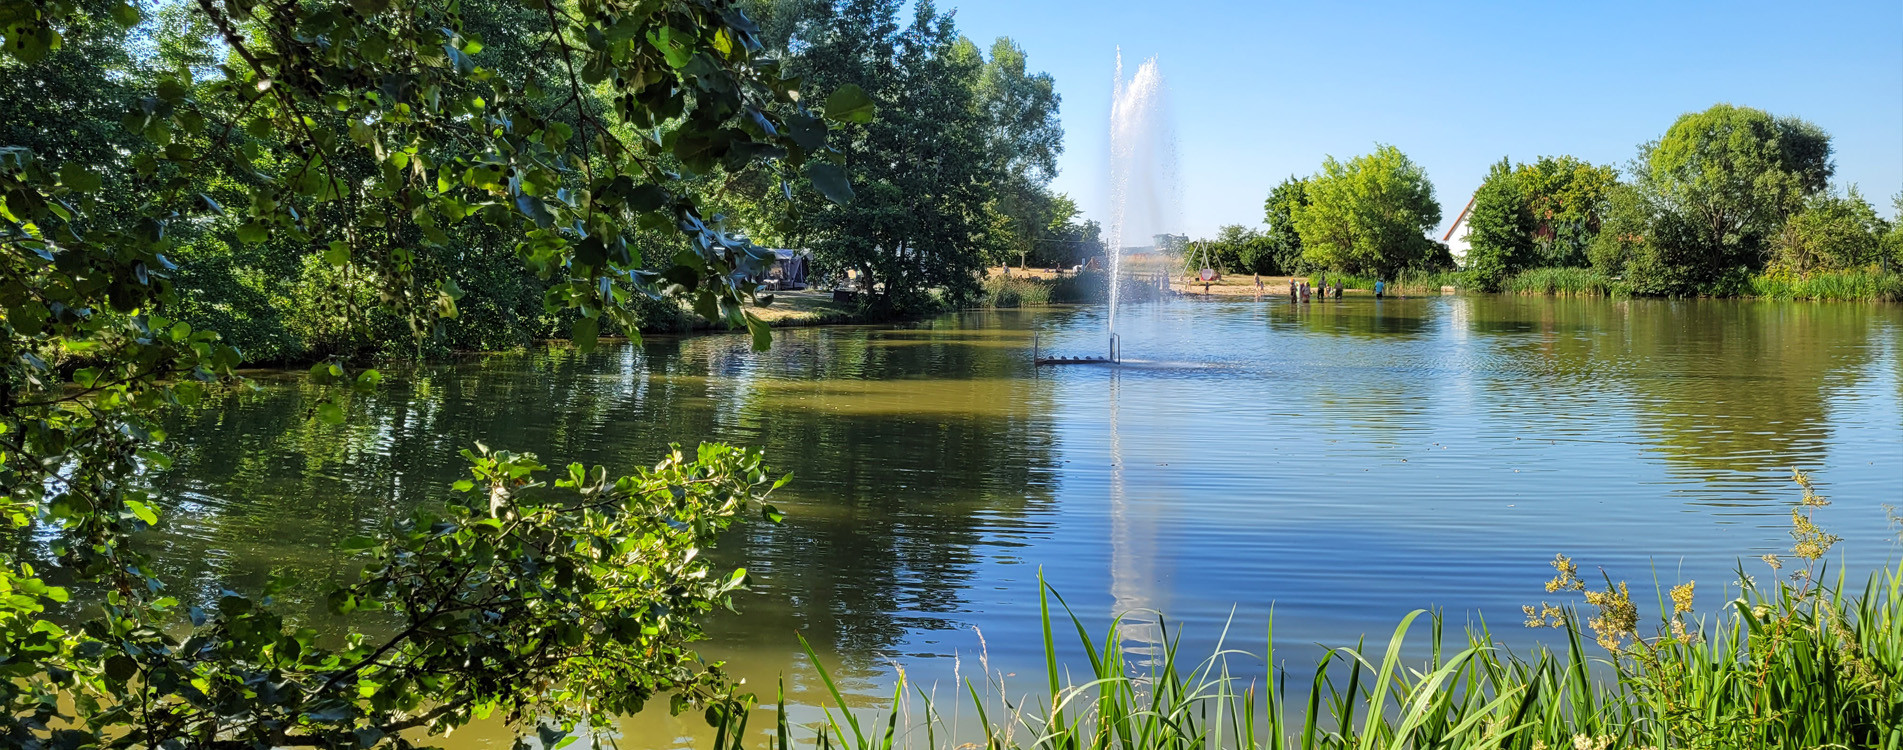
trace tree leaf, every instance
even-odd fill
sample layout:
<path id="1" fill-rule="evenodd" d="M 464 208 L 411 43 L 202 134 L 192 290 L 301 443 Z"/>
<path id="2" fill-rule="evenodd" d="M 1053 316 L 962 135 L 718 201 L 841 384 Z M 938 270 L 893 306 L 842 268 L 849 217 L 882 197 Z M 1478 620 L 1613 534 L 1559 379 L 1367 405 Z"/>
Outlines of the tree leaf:
<path id="1" fill-rule="evenodd" d="M 806 175 L 820 193 L 834 203 L 844 205 L 853 200 L 854 194 L 845 170 L 837 165 L 825 162 L 813 162 L 806 167 Z"/>
<path id="2" fill-rule="evenodd" d="M 581 317 L 576 320 L 571 329 L 571 340 L 579 350 L 585 353 L 594 351 L 598 343 L 599 325 L 599 318 Z"/>
<path id="3" fill-rule="evenodd" d="M 93 192 L 99 190 L 102 184 L 101 178 L 87 169 L 76 161 L 67 161 L 61 165 L 59 172 L 60 180 L 62 184 L 78 192 Z"/>
<path id="4" fill-rule="evenodd" d="M 767 351 L 771 345 L 771 331 L 766 321 L 748 312 L 746 316 L 746 323 L 752 335 L 752 347 L 754 351 Z"/>
<path id="5" fill-rule="evenodd" d="M 853 84 L 846 84 L 833 91 L 824 104 L 825 118 L 841 122 L 868 123 L 873 120 L 876 109 L 873 101 L 860 86 Z"/>

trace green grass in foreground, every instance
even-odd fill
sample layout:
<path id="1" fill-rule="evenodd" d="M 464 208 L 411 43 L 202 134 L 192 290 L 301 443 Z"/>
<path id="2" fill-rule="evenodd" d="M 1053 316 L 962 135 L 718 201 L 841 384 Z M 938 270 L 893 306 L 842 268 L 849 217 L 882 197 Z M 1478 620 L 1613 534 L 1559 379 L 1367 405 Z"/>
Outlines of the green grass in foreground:
<path id="1" fill-rule="evenodd" d="M 1032 697 L 1014 698 L 999 676 L 960 686 L 970 699 L 939 702 L 922 690 L 913 690 L 924 709 L 914 711 L 902 680 L 882 718 L 829 708 L 820 726 L 794 727 L 788 720 L 783 695 L 770 750 L 891 750 L 896 747 L 1021 750 L 1262 750 L 1359 748 L 1504 748 L 1512 750 L 1609 750 L 1615 748 L 1903 748 L 1903 566 L 1876 575 L 1858 592 L 1822 579 L 1818 562 L 1836 539 L 1814 525 L 1811 514 L 1824 503 L 1799 473 L 1805 500 L 1793 514 L 1793 574 L 1777 556 L 1766 556 L 1771 585 L 1760 585 L 1740 569 L 1738 595 L 1720 611 L 1701 617 L 1691 612 L 1691 582 L 1660 596 L 1655 626 L 1645 627 L 1623 581 L 1596 588 L 1577 578 L 1577 566 L 1561 555 L 1547 592 L 1581 597 L 1582 603 L 1527 607 L 1528 625 L 1560 629 L 1565 647 L 1518 657 L 1502 648 L 1484 627 L 1468 631 L 1464 649 L 1442 650 L 1442 620 L 1428 617 L 1431 656 L 1411 663 L 1403 656 L 1424 612 L 1405 617 L 1379 652 L 1360 645 L 1329 650 L 1311 669 L 1289 668 L 1269 648 L 1261 656 L 1225 646 L 1191 663 L 1164 626 L 1161 650 L 1140 654 L 1121 620 L 1096 638 L 1047 586 L 1039 591 L 1047 671 Z M 1054 596 L 1088 659 L 1091 673 L 1079 681 L 1062 672 L 1058 662 Z M 720 724 L 716 750 L 732 750 L 746 743 L 746 711 Z M 946 718 L 947 711 L 974 711 L 981 736 L 957 737 L 964 723 Z M 1267 685 L 1233 675 L 1237 664 L 1271 670 Z M 824 669 L 819 674 L 839 706 L 847 701 Z M 1589 656 L 1588 640 L 1604 653 Z"/>

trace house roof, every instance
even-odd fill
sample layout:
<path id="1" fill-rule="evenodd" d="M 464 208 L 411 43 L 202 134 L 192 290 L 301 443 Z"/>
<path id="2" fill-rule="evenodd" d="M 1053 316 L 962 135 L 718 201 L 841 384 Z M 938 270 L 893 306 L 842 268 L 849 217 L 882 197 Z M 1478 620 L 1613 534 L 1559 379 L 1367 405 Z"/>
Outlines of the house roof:
<path id="1" fill-rule="evenodd" d="M 1442 242 L 1447 242 L 1451 241 L 1451 237 L 1454 233 L 1464 223 L 1474 204 L 1477 197 L 1477 190 L 1473 197 L 1472 196 L 1443 237 Z"/>

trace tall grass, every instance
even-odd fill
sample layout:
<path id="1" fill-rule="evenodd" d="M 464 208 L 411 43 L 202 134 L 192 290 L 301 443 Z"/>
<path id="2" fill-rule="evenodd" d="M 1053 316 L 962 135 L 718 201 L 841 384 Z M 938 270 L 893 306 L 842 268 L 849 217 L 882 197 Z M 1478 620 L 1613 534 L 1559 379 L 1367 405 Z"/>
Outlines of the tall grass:
<path id="1" fill-rule="evenodd" d="M 1594 269 L 1575 267 L 1547 267 L 1524 270 L 1507 278 L 1502 283 L 1502 291 L 1510 293 L 1578 297 L 1603 297 L 1626 296 L 1630 294 L 1630 288 L 1623 282 Z"/>
<path id="2" fill-rule="evenodd" d="M 971 701 L 939 699 L 900 680 L 888 709 L 870 717 L 842 708 L 826 708 L 824 722 L 794 732 L 783 693 L 769 750 L 892 750 L 896 747 L 998 750 L 1354 750 L 1417 748 L 1501 748 L 1507 750 L 1610 750 L 1614 748 L 1903 748 L 1903 565 L 1876 575 L 1858 592 L 1824 579 L 1816 562 L 1835 539 L 1812 524 L 1808 513 L 1823 504 L 1800 474 L 1807 509 L 1793 515 L 1794 556 L 1804 564 L 1787 576 L 1776 556 L 1765 557 L 1774 569 L 1767 589 L 1740 571 L 1738 595 L 1720 611 L 1693 620 L 1690 583 L 1674 587 L 1660 602 L 1656 628 L 1642 627 L 1624 582 L 1595 589 L 1576 577 L 1577 566 L 1559 556 L 1548 592 L 1583 596 L 1584 606 L 1528 606 L 1528 625 L 1559 628 L 1565 646 L 1518 657 L 1500 645 L 1484 625 L 1467 630 L 1462 648 L 1443 650 L 1443 621 L 1418 610 L 1402 620 L 1378 651 L 1363 644 L 1327 650 L 1311 667 L 1289 668 L 1275 652 L 1272 620 L 1266 645 L 1256 653 L 1223 643 L 1194 662 L 1183 654 L 1166 621 L 1157 621 L 1160 643 L 1132 637 L 1122 618 L 1096 637 L 1041 579 L 1039 600 L 1046 670 L 1033 693 L 1015 701 L 999 675 L 960 686 Z M 1071 630 L 1090 667 L 1082 680 L 1068 676 L 1056 655 L 1061 630 Z M 744 710 L 718 720 L 717 750 L 738 749 L 749 740 Z M 818 673 L 837 706 L 849 705 L 828 672 Z M 976 729 L 944 715 L 970 706 Z M 1409 649 L 1409 639 L 1427 629 L 1424 648 Z"/>
<path id="3" fill-rule="evenodd" d="M 1431 272 L 1412 269 L 1407 269 L 1397 273 L 1394 278 L 1388 279 L 1385 289 L 1390 293 L 1398 295 L 1418 295 L 1439 294 L 1443 287 L 1459 287 L 1465 284 L 1464 278 L 1460 272 L 1452 271 Z M 1325 275 L 1326 282 L 1331 286 L 1339 280 L 1345 289 L 1373 290 L 1377 277 L 1335 272 L 1330 272 Z M 1317 273 L 1306 277 L 1310 284 L 1318 287 L 1324 280 L 1324 274 Z"/>
<path id="4" fill-rule="evenodd" d="M 1903 273 L 1872 268 L 1817 272 L 1801 275 L 1782 273 L 1761 274 L 1751 278 L 1749 294 L 1755 297 L 1782 300 L 1864 301 L 1894 302 L 1903 301 Z"/>
<path id="5" fill-rule="evenodd" d="M 1048 304 L 1051 300 L 1054 282 L 1024 276 L 994 275 L 984 279 L 978 306 L 996 308 L 1013 308 Z"/>

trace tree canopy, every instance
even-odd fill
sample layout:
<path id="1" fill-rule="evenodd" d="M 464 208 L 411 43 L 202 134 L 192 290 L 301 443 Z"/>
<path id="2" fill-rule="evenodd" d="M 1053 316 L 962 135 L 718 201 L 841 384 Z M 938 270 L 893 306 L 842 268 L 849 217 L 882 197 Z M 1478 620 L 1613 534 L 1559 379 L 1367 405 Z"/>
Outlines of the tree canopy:
<path id="1" fill-rule="evenodd" d="M 1776 117 L 1757 109 L 1718 104 L 1704 111 L 1682 115 L 1660 140 L 1643 145 L 1639 159 L 1628 168 L 1634 184 L 1623 197 L 1615 191 L 1606 220 L 1621 229 L 1615 237 L 1602 232 L 1590 255 L 1594 266 L 1611 275 L 1624 276 L 1636 291 L 1659 294 L 1730 293 L 1752 272 L 1763 270 L 1771 259 L 1776 235 L 1818 195 L 1827 189 L 1834 168 L 1829 135 L 1814 125 L 1794 117 Z"/>
<path id="2" fill-rule="evenodd" d="M 1308 179 L 1304 191 L 1307 202 L 1292 211 L 1292 218 L 1301 240 L 1304 262 L 1330 270 L 1387 275 L 1431 258 L 1435 243 L 1426 235 L 1440 223 L 1441 210 L 1425 172 L 1395 146 L 1378 145 L 1375 152 L 1342 162 L 1331 156 L 1325 159 L 1321 171 Z"/>
<path id="3" fill-rule="evenodd" d="M 1587 247 L 1598 234 L 1613 186 L 1617 184 L 1617 172 L 1612 167 L 1593 165 L 1569 156 L 1539 158 L 1535 163 L 1514 165 L 1504 159 L 1493 167 L 1477 192 L 1468 219 L 1470 251 L 1466 262 L 1473 282 L 1480 289 L 1496 290 L 1505 277 L 1526 268 L 1583 266 L 1588 264 Z"/>
<path id="4" fill-rule="evenodd" d="M 495 711 L 554 745 L 577 723 L 600 723 L 665 691 L 726 717 L 737 704 L 720 670 L 689 652 L 697 613 L 723 603 L 745 574 L 714 573 L 698 554 L 727 522 L 760 503 L 771 486 L 756 454 L 709 446 L 620 479 L 576 465 L 548 488 L 533 456 L 478 449 L 447 506 L 346 546 L 367 555 L 363 574 L 328 597 L 339 616 L 371 611 L 394 631 L 358 627 L 335 644 L 276 614 L 273 596 L 298 580 L 199 602 L 174 596 L 140 551 L 142 533 L 164 522 L 167 503 L 141 483 L 140 472 L 164 465 L 162 415 L 234 380 L 245 355 L 218 332 L 187 323 L 189 287 L 217 274 L 209 263 L 189 273 L 172 258 L 267 247 L 276 264 L 244 262 L 230 277 L 263 294 L 283 291 L 254 276 L 315 274 L 349 326 L 380 325 L 419 341 L 459 315 L 468 240 L 533 276 L 534 304 L 569 321 L 575 345 L 589 350 L 605 328 L 635 335 L 643 300 L 673 299 L 767 340 L 767 328 L 749 309 L 768 256 L 703 208 L 702 186 L 715 177 L 771 179 L 784 195 L 805 184 L 838 201 L 852 192 L 826 122 L 869 122 L 876 104 L 854 85 L 812 90 L 768 52 L 753 21 L 725 0 L 493 2 L 199 0 L 158 9 L 110 0 L 0 0 L 0 82 L 8 88 L 0 161 L 0 514 L 16 530 L 34 526 L 32 545 L 89 606 L 52 618 L 74 595 L 47 583 L 11 544 L 0 567 L 0 689 L 6 745 L 27 748 L 407 745 L 403 729 L 440 731 Z M 341 421 L 345 400 L 376 387 L 381 374 L 320 360 L 310 376 L 332 390 L 312 416 Z M 131 54 L 134 39 L 157 38 L 154 53 Z M 56 84 L 43 102 L 12 95 Z"/>

